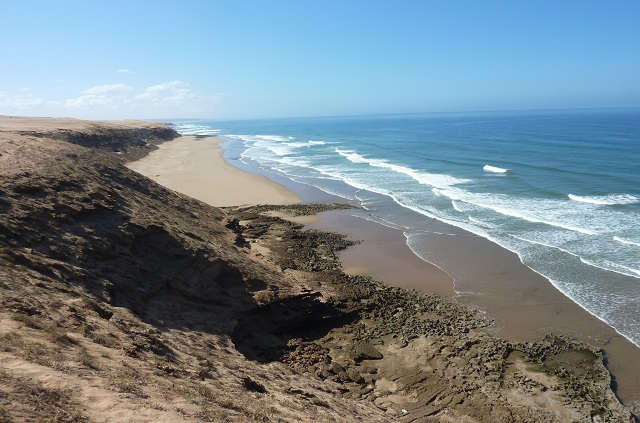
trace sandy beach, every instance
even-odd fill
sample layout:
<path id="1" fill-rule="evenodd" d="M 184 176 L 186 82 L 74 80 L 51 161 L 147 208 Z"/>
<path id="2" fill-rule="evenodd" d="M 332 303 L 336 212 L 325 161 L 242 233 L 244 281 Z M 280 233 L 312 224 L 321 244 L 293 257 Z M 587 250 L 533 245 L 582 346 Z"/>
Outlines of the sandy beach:
<path id="1" fill-rule="evenodd" d="M 231 206 L 259 204 L 293 204 L 300 201 L 297 195 L 289 190 L 261 175 L 248 173 L 230 165 L 223 158 L 223 151 L 219 144 L 222 140 L 214 137 L 183 136 L 160 145 L 159 148 L 140 160 L 127 164 L 129 168 L 146 176 L 164 186 L 197 199 L 214 206 Z"/>
<path id="2" fill-rule="evenodd" d="M 456 237 L 431 235 L 441 263 L 456 270 L 450 275 L 438 267 L 422 260 L 411 252 L 401 231 L 355 217 L 347 211 L 334 211 L 297 221 L 311 228 L 345 233 L 352 239 L 364 241 L 340 253 L 345 270 L 352 274 L 369 274 L 391 285 L 448 296 L 485 311 L 496 322 L 491 331 L 502 337 L 516 341 L 539 339 L 550 332 L 568 335 L 605 349 L 611 371 L 616 377 L 618 395 L 627 403 L 640 402 L 640 369 L 633 364 L 640 358 L 640 350 L 608 326 L 588 313 L 557 290 L 544 278 L 521 263 L 516 255 L 482 238 L 438 221 L 431 223 L 435 232 L 456 233 Z M 226 163 L 219 138 L 182 137 L 165 143 L 146 157 L 127 165 L 163 185 L 212 205 L 273 204 L 288 204 L 300 201 L 297 194 L 261 175 L 246 172 Z M 315 196 L 307 188 L 303 188 L 305 200 Z M 318 194 L 319 201 L 326 201 L 326 194 Z"/>

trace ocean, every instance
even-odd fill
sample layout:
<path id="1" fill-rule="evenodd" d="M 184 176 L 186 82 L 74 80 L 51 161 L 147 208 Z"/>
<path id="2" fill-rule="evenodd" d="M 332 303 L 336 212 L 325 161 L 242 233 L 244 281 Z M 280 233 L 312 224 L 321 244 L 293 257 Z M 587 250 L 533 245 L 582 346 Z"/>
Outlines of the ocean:
<path id="1" fill-rule="evenodd" d="M 402 229 L 408 246 L 418 257 L 440 266 L 431 246 L 422 241 L 421 236 L 427 229 L 422 220 L 436 219 L 488 239 L 517 254 L 523 263 L 546 278 L 558 289 L 589 312 L 607 323 L 632 342 L 640 346 L 640 171 L 640 109 L 595 110 L 363 116 L 230 121 L 182 120 L 172 122 L 177 131 L 184 134 L 219 135 L 225 138 L 225 154 L 228 159 L 278 177 L 315 187 L 327 193 L 357 202 L 372 220 Z"/>

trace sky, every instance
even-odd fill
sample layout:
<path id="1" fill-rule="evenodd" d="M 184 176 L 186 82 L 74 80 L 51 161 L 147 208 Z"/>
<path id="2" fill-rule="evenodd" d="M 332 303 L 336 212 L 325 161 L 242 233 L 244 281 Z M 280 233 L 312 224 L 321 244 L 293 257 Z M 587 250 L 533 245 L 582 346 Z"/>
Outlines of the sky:
<path id="1" fill-rule="evenodd" d="M 58 1 L 0 0 L 0 114 L 73 117 L 97 119 L 139 118 L 146 119 L 196 118 L 224 119 L 492 110 L 615 107 L 640 107 L 640 1 L 514 1 L 329 1 Z"/>

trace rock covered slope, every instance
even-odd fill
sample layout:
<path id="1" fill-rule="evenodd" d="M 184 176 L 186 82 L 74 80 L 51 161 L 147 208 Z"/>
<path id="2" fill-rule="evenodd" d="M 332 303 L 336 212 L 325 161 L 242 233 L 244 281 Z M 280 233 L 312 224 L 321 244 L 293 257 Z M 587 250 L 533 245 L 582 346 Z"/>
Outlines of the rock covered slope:
<path id="1" fill-rule="evenodd" d="M 342 272 L 335 252 L 351 244 L 340 235 L 301 230 L 297 224 L 267 214 L 275 207 L 217 209 L 170 191 L 123 167 L 124 160 L 138 157 L 176 134 L 166 126 L 135 122 L 103 123 L 63 120 L 0 118 L 0 421 L 135 421 L 158 422 L 193 421 L 401 421 L 405 422 L 492 421 L 631 421 L 631 414 L 615 399 L 601 352 L 567 339 L 551 336 L 538 343 L 513 344 L 486 333 L 487 320 L 471 310 L 436 297 L 391 288 L 365 277 L 349 277 Z M 280 213 L 309 214 L 328 207 L 290 206 L 279 208 Z"/>

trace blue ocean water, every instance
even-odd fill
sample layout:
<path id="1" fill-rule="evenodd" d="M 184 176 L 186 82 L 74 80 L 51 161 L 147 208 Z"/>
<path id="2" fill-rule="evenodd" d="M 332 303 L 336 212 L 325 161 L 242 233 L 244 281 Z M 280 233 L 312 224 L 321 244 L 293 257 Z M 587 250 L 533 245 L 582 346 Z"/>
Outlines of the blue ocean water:
<path id="1" fill-rule="evenodd" d="M 218 134 L 228 139 L 226 147 L 243 161 L 338 196 L 357 201 L 373 216 L 405 229 L 407 243 L 414 253 L 427 260 L 428 251 L 420 245 L 420 221 L 403 219 L 407 209 L 483 236 L 518 254 L 522 262 L 547 278 L 561 291 L 591 313 L 608 323 L 635 344 L 640 345 L 640 173 L 640 110 L 609 110 L 409 115 L 282 119 L 241 121 L 175 121 L 176 130 L 185 134 Z"/>

